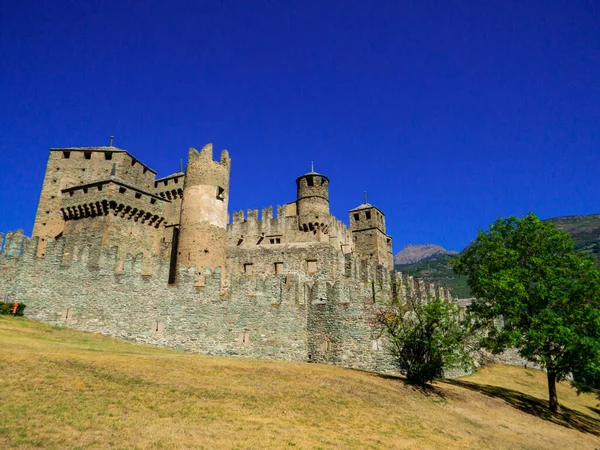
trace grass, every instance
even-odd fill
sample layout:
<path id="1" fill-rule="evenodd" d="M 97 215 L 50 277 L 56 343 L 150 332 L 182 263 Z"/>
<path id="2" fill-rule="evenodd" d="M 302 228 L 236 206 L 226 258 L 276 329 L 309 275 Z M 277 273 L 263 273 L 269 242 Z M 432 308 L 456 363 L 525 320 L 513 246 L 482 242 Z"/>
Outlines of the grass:
<path id="1" fill-rule="evenodd" d="M 141 346 L 96 335 L 52 327 L 23 318 L 0 317 L 0 448 L 51 448 L 412 448 L 600 448 L 600 416 L 596 399 L 589 395 L 578 396 L 567 384 L 561 383 L 558 388 L 563 414 L 550 416 L 545 407 L 545 378 L 542 372 L 515 367 L 490 366 L 469 377 L 436 383 L 433 392 L 423 393 L 405 384 L 402 378 L 315 364 L 210 357 Z"/>

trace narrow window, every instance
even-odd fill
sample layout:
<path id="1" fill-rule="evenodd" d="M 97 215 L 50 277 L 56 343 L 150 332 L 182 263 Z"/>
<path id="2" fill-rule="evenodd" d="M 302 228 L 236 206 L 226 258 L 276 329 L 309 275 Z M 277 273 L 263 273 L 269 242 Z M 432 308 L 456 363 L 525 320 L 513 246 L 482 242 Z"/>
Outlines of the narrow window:
<path id="1" fill-rule="evenodd" d="M 132 159 L 131 166 L 134 166 L 136 162 L 136 160 L 134 159 Z"/>
<path id="2" fill-rule="evenodd" d="M 382 350 L 382 343 L 381 339 L 377 339 L 372 341 L 372 347 L 373 351 L 378 351 Z"/>
<path id="3" fill-rule="evenodd" d="M 225 191 L 222 187 L 218 186 L 216 188 L 216 198 L 219 200 L 223 201 L 225 198 Z"/>
<path id="4" fill-rule="evenodd" d="M 155 198 L 151 198 L 150 201 L 151 204 L 155 204 L 156 203 L 156 199 Z"/>
<path id="5" fill-rule="evenodd" d="M 275 262 L 274 265 L 275 274 L 279 275 L 283 274 L 283 262 Z"/>
<path id="6" fill-rule="evenodd" d="M 136 193 L 135 196 L 136 199 L 140 199 L 142 196 L 142 194 L 140 193 Z"/>
<path id="7" fill-rule="evenodd" d="M 83 188 L 83 192 L 86 193 L 88 193 L 88 188 Z"/>
<path id="8" fill-rule="evenodd" d="M 244 273 L 247 274 L 251 274 L 252 272 L 253 264 L 251 263 L 245 263 L 243 266 Z"/>
<path id="9" fill-rule="evenodd" d="M 275 241 L 276 244 L 280 244 L 281 243 L 281 239 L 280 238 L 276 238 Z"/>
<path id="10" fill-rule="evenodd" d="M 367 220 L 370 220 L 371 218 L 371 213 L 370 211 L 366 211 L 365 214 Z"/>
<path id="11" fill-rule="evenodd" d="M 126 188 L 122 187 L 119 188 L 119 193 L 124 194 L 126 192 Z"/>
<path id="12" fill-rule="evenodd" d="M 90 160 L 91 158 L 91 152 L 84 152 L 84 157 L 86 160 Z"/>
<path id="13" fill-rule="evenodd" d="M 354 213 L 354 219 L 355 221 L 359 221 L 360 219 L 360 213 Z"/>
<path id="14" fill-rule="evenodd" d="M 98 185 L 98 191 L 102 191 L 102 185 Z"/>
<path id="15" fill-rule="evenodd" d="M 314 182 L 313 177 L 308 177 L 307 180 L 307 186 L 314 186 Z"/>
<path id="16" fill-rule="evenodd" d="M 104 154 L 105 160 L 112 160 L 112 152 L 105 152 Z"/>
<path id="17" fill-rule="evenodd" d="M 178 177 L 174 178 L 174 181 L 177 185 L 178 181 L 178 178 L 176 178 Z"/>
<path id="18" fill-rule="evenodd" d="M 244 332 L 240 334 L 239 340 L 241 344 L 248 344 L 249 342 L 250 337 L 250 333 L 248 332 Z"/>
<path id="19" fill-rule="evenodd" d="M 63 151 L 63 159 L 69 159 L 70 157 L 70 152 L 68 151 Z"/>
<path id="20" fill-rule="evenodd" d="M 270 241 L 270 244 L 275 244 L 275 239 L 271 238 L 269 241 Z"/>

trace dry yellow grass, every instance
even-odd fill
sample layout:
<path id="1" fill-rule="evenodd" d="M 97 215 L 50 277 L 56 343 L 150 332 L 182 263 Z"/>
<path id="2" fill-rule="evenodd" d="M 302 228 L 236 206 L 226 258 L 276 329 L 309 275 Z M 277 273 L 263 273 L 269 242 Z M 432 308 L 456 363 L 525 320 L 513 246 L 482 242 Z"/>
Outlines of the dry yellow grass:
<path id="1" fill-rule="evenodd" d="M 140 346 L 91 334 L 54 328 L 28 319 L 0 317 L 0 447 L 95 448 L 465 448 L 600 448 L 600 416 L 596 399 L 588 394 L 579 396 L 566 384 L 559 385 L 559 395 L 565 414 L 558 416 L 545 416 L 545 375 L 537 371 L 495 365 L 464 379 L 436 383 L 436 393 L 426 395 L 404 384 L 402 379 L 324 365 L 210 357 Z"/>

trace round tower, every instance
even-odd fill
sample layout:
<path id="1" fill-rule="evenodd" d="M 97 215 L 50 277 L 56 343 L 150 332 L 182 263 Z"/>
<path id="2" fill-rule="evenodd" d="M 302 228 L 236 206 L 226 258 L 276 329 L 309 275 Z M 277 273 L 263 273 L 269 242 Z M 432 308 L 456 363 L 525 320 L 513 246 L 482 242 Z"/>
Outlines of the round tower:
<path id="1" fill-rule="evenodd" d="M 312 171 L 297 178 L 297 213 L 299 220 L 299 228 L 304 231 L 327 230 L 330 214 L 328 192 L 329 179 L 324 175 L 318 173 L 313 170 Z"/>
<path id="2" fill-rule="evenodd" d="M 199 153 L 195 148 L 190 148 L 188 156 L 188 163 L 185 176 L 180 218 L 180 229 L 178 245 L 177 264 L 187 267 L 194 265 L 198 274 L 202 273 L 203 268 L 209 267 L 213 270 L 218 267 L 224 269 L 225 265 L 227 215 L 228 207 L 230 168 L 231 161 L 227 151 L 223 150 L 219 163 L 212 159 L 212 144 L 208 144 Z"/>

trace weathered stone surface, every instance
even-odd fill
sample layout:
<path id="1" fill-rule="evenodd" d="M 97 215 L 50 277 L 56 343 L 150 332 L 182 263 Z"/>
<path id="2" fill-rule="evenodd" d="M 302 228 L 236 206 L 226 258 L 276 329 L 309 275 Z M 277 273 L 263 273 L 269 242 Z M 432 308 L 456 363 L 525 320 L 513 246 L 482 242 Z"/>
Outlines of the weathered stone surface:
<path id="1" fill-rule="evenodd" d="M 32 240 L 19 231 L 7 234 L 0 258 L 0 293 L 27 304 L 26 315 L 51 323 L 144 343 L 210 354 L 322 362 L 385 372 L 392 367 L 385 339 L 374 317 L 378 309 L 392 299 L 413 297 L 424 300 L 431 295 L 448 295 L 445 291 L 393 271 L 390 237 L 386 234 L 384 213 L 368 204 L 350 211 L 350 228 L 329 213 L 328 177 L 312 172 L 297 178 L 297 200 L 280 207 L 261 208 L 234 214 L 230 224 L 227 211 L 231 160 L 224 150 L 219 161 L 213 161 L 210 143 L 199 152 L 191 148 L 186 173 L 179 172 L 156 180 L 154 172 L 125 151 L 111 147 L 51 149 Z"/>

